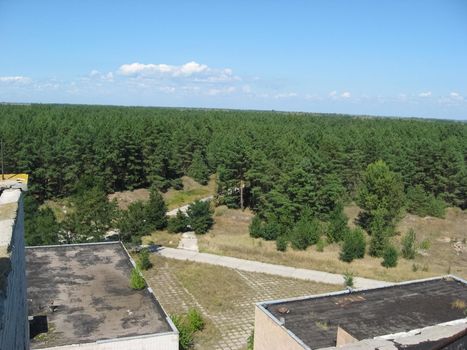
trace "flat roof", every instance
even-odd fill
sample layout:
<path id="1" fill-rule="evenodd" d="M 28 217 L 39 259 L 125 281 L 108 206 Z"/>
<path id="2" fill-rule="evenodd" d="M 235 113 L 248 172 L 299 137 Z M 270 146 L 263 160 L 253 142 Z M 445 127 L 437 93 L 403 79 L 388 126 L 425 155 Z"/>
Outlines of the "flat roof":
<path id="1" fill-rule="evenodd" d="M 360 340 L 417 329 L 451 321 L 466 318 L 467 305 L 467 287 L 464 281 L 449 277 L 398 284 L 392 286 L 351 292 L 345 291 L 321 296 L 309 297 L 291 300 L 260 303 L 262 307 L 269 311 L 279 322 L 284 321 L 283 326 L 291 332 L 305 344 L 312 349 L 317 349 L 336 346 L 337 326 L 342 328 L 355 338 Z"/>
<path id="2" fill-rule="evenodd" d="M 40 334 L 31 340 L 31 348 L 37 349 L 58 346 L 94 342 L 100 340 L 169 332 L 173 331 L 167 320 L 167 316 L 154 296 L 148 289 L 137 291 L 129 287 L 130 274 L 133 266 L 126 251 L 120 242 L 39 247 L 27 247 L 26 255 L 27 290 L 30 316 L 47 316 L 48 332 Z M 52 313 L 50 306 L 52 301 L 55 309 Z"/>

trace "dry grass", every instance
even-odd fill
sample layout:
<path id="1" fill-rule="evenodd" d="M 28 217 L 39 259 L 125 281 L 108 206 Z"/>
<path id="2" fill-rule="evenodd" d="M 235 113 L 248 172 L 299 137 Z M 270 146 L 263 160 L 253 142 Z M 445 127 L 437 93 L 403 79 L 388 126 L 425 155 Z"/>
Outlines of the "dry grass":
<path id="1" fill-rule="evenodd" d="M 153 243 L 159 245 L 163 245 L 163 246 L 175 248 L 178 247 L 179 242 L 181 238 L 181 234 L 170 233 L 166 230 L 159 230 L 155 231 L 149 235 L 145 236 L 142 237 L 142 244 L 148 244 Z"/>
<path id="2" fill-rule="evenodd" d="M 254 303 L 264 300 L 280 299 L 322 293 L 337 290 L 339 286 L 315 283 L 313 282 L 249 272 L 244 272 L 214 265 L 169 259 L 151 253 L 150 259 L 153 264 L 153 268 L 143 272 L 149 285 L 153 287 L 160 303 L 169 314 L 186 312 L 187 309 L 194 307 L 201 311 L 206 322 L 205 328 L 195 336 L 195 349 L 212 349 L 217 347 L 221 342 L 238 341 L 239 334 L 246 347 L 246 342 L 254 323 Z"/>
<path id="3" fill-rule="evenodd" d="M 186 176 L 182 177 L 182 181 L 184 186 L 183 190 L 179 190 L 169 189 L 166 193 L 162 193 L 169 210 L 188 204 L 196 200 L 215 194 L 216 190 L 216 184 L 215 175 L 212 175 L 207 185 L 203 186 L 191 178 Z"/>
<path id="4" fill-rule="evenodd" d="M 205 186 L 201 185 L 191 178 L 187 176 L 182 177 L 183 186 L 183 190 L 176 190 L 172 188 L 162 194 L 169 210 L 179 207 L 210 195 L 214 195 L 216 191 L 216 186 L 215 175 L 212 175 L 207 185 Z M 116 200 L 120 209 L 127 209 L 128 205 L 136 201 L 141 201 L 146 202 L 149 198 L 149 189 L 135 189 L 137 190 L 116 192 L 108 195 L 109 200 Z"/>
<path id="5" fill-rule="evenodd" d="M 248 233 L 248 226 L 253 215 L 249 210 L 243 211 L 218 207 L 214 216 L 215 223 L 213 229 L 207 234 L 199 239 L 199 244 L 201 251 L 253 260 L 297 267 L 313 269 L 342 274 L 349 270 L 358 276 L 391 281 L 398 281 L 422 278 L 450 273 L 463 277 L 467 277 L 467 254 L 465 250 L 459 253 L 454 250 L 452 240 L 459 242 L 466 238 L 467 212 L 454 209 L 447 210 L 445 219 L 421 218 L 409 214 L 398 224 L 398 231 L 404 233 L 412 227 L 416 232 L 418 243 L 425 239 L 430 239 L 431 246 L 425 256 L 418 254 L 415 260 L 400 259 L 396 268 L 387 269 L 381 266 L 381 259 L 367 256 L 363 259 L 356 260 L 349 264 L 339 260 L 340 247 L 336 244 L 326 246 L 323 252 L 318 252 L 315 247 L 311 247 L 305 251 L 296 251 L 290 248 L 284 253 L 276 251 L 275 243 L 251 238 Z M 359 210 L 356 206 L 346 207 L 346 212 L 349 217 L 349 225 L 354 225 L 353 220 L 357 215 Z M 395 244 L 399 244 L 401 236 L 394 237 Z"/>
<path id="6" fill-rule="evenodd" d="M 108 195 L 109 201 L 116 200 L 117 204 L 120 209 L 127 209 L 130 204 L 137 201 L 141 201 L 146 202 L 149 198 L 149 189 L 136 189 L 131 191 L 126 191 L 116 192 Z"/>
<path id="7" fill-rule="evenodd" d="M 46 200 L 42 205 L 41 207 L 50 207 L 53 212 L 58 222 L 62 222 L 65 218 L 67 214 L 68 214 L 74 209 L 70 207 L 70 202 L 66 197 L 62 199 Z"/>

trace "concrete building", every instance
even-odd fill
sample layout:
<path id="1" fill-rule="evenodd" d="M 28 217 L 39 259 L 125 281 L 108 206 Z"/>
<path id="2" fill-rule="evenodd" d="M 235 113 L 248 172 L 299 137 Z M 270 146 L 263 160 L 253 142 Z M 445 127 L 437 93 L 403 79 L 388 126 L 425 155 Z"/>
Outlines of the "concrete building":
<path id="1" fill-rule="evenodd" d="M 121 350 L 178 350 L 178 331 L 157 300 L 152 289 L 134 290 L 129 287 L 130 274 L 135 264 L 121 242 L 67 245 L 25 248 L 24 237 L 23 193 L 27 188 L 27 175 L 5 175 L 4 179 L 0 178 L 0 350 L 46 349 Z"/>
<path id="2" fill-rule="evenodd" d="M 27 175 L 2 175 L 0 179 L 0 349 L 14 349 L 23 350 L 29 348 L 29 328 L 27 316 L 25 265 L 24 240 L 24 224 L 22 198 L 22 192 L 27 190 Z"/>
<path id="3" fill-rule="evenodd" d="M 467 284 L 464 280 L 451 276 L 401 283 L 379 288 L 354 291 L 350 290 L 307 297 L 257 303 L 255 309 L 255 327 L 254 350 L 272 350 L 335 349 L 352 350 L 369 349 L 400 350 L 467 349 Z"/>

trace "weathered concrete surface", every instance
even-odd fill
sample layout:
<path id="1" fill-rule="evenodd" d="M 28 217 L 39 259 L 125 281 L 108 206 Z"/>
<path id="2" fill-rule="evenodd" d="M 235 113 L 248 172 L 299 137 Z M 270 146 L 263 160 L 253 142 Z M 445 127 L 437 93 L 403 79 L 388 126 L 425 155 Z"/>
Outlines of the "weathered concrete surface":
<path id="1" fill-rule="evenodd" d="M 198 245 L 198 241 L 196 235 L 193 231 L 189 231 L 191 232 L 184 232 L 178 246 L 178 249 L 182 249 L 197 252 L 199 251 Z"/>
<path id="2" fill-rule="evenodd" d="M 285 277 L 294 278 L 324 283 L 342 285 L 344 280 L 342 275 L 319 271 L 303 269 L 248 260 L 218 255 L 165 247 L 158 251 L 158 254 L 167 258 L 182 260 L 186 260 L 217 265 L 245 271 L 263 273 Z M 356 288 L 373 288 L 390 285 L 393 283 L 357 277 L 354 277 L 354 281 Z"/>
<path id="3" fill-rule="evenodd" d="M 111 243 L 68 245 L 45 247 L 29 247 L 26 254 L 27 262 L 28 296 L 30 303 L 30 316 L 46 316 L 49 331 L 31 340 L 31 347 L 35 349 L 91 343 L 99 343 L 117 338 L 137 337 L 167 333 L 174 333 L 165 313 L 149 289 L 134 290 L 129 287 L 130 271 L 134 267 L 120 242 Z M 159 349 L 159 343 L 153 342 L 152 348 L 146 345 L 136 346 L 141 341 L 135 341 L 130 349 Z M 85 349 L 117 349 L 122 343 L 118 341 L 115 347 L 109 346 L 85 345 Z"/>
<path id="4" fill-rule="evenodd" d="M 29 328 L 27 316 L 26 283 L 25 273 L 24 230 L 24 219 L 22 195 L 20 189 L 6 189 L 1 193 L 0 200 L 0 349 L 29 349 Z"/>

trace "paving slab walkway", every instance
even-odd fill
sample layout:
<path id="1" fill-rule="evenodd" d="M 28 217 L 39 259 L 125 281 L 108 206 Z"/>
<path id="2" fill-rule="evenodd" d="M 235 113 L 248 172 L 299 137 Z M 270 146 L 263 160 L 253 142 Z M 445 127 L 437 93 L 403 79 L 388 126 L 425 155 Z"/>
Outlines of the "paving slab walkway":
<path id="1" fill-rule="evenodd" d="M 292 267 L 242 259 L 206 253 L 166 247 L 163 247 L 156 252 L 163 257 L 181 260 L 185 260 L 222 266 L 243 271 L 263 273 L 290 278 L 294 278 L 324 283 L 342 285 L 344 280 L 342 275 L 320 271 Z M 391 285 L 393 283 L 359 277 L 354 277 L 354 284 L 357 289 L 366 288 L 373 288 Z"/>
<path id="2" fill-rule="evenodd" d="M 189 231 L 191 232 L 184 232 L 178 246 L 178 249 L 182 249 L 197 252 L 199 251 L 198 246 L 198 241 L 196 235 L 193 231 Z"/>

